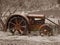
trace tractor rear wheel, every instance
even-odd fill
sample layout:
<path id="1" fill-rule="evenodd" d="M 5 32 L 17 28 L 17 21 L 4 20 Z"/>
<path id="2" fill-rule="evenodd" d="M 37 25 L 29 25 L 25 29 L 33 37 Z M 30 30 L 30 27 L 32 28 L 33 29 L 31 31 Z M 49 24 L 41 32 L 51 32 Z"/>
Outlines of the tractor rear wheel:
<path id="1" fill-rule="evenodd" d="M 26 35 L 28 31 L 28 27 L 27 29 L 28 25 L 28 24 L 26 20 L 26 19 L 20 16 L 15 16 L 11 18 L 8 22 L 8 28 L 12 34 L 15 34 L 16 32 L 16 30 L 19 34 L 24 35 L 22 34 Z"/>

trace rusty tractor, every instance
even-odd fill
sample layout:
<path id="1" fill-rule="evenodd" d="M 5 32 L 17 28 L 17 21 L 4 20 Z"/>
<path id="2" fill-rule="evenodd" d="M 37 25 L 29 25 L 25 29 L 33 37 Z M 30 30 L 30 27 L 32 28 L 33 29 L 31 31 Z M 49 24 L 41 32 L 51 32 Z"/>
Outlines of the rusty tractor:
<path id="1" fill-rule="evenodd" d="M 26 35 L 30 33 L 32 32 L 30 31 L 33 31 L 36 30 L 34 31 L 38 30 L 40 35 L 42 36 L 45 35 L 50 35 L 48 36 L 53 35 L 52 28 L 46 25 L 45 22 L 45 16 L 44 15 L 34 14 L 23 15 L 21 14 L 22 15 L 18 14 L 13 14 L 9 16 L 8 16 L 6 20 L 7 20 L 5 25 L 4 28 L 5 31 L 9 30 L 13 35 L 14 35 L 16 31 L 20 34 L 22 35 Z"/>

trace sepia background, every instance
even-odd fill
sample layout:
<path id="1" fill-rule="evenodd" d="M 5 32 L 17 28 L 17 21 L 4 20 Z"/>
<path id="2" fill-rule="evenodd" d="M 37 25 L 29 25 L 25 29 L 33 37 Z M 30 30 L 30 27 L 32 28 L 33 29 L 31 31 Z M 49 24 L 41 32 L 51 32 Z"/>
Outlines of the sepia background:
<path id="1" fill-rule="evenodd" d="M 30 14 L 42 14 L 46 16 L 47 18 L 51 19 L 51 20 L 59 25 L 60 25 L 60 0 L 0 0 L 0 23 L 1 21 L 0 26 L 0 30 L 2 30 L 2 26 L 1 24 L 2 22 L 4 28 L 4 25 L 8 16 L 11 16 L 9 15 L 15 11 L 18 12 L 22 12 Z M 50 22 L 46 20 L 45 22 L 49 23 L 50 25 L 51 23 L 51 28 L 52 26 L 54 33 L 53 31 L 54 35 L 57 35 L 53 37 L 54 36 L 48 37 L 43 37 L 39 36 L 35 37 L 37 36 L 33 37 L 35 36 L 32 37 L 31 35 L 24 37 L 26 36 L 20 36 L 18 35 L 16 36 L 17 35 L 11 36 L 11 33 L 7 32 L 0 31 L 0 39 L 3 39 L 1 40 L 0 41 L 1 43 L 0 44 L 3 45 L 58 45 L 56 44 L 60 45 L 59 41 L 60 43 L 60 34 L 59 36 L 60 32 L 60 27 L 55 25 Z M 33 33 L 35 33 L 34 31 Z M 38 32 L 37 31 L 37 33 L 38 33 Z M 32 35 L 33 35 L 33 34 L 32 33 Z M 16 40 L 17 40 L 17 41 L 16 42 Z"/>

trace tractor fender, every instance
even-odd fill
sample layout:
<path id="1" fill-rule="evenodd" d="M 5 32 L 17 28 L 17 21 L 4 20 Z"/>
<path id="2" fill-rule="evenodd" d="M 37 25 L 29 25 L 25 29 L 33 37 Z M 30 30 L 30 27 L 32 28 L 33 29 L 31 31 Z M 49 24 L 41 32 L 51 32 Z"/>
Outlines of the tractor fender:
<path id="1" fill-rule="evenodd" d="M 45 26 L 47 25 L 45 24 L 44 24 L 40 26 L 40 29 L 44 27 Z"/>
<path id="2" fill-rule="evenodd" d="M 12 15 L 7 18 L 7 23 L 8 21 L 11 17 L 15 16 L 15 15 L 20 16 L 24 18 L 25 18 L 29 25 L 29 20 L 27 16 L 25 15 L 14 14 L 14 15 Z"/>
<path id="3" fill-rule="evenodd" d="M 40 26 L 40 30 L 41 29 L 47 26 L 47 27 L 51 27 L 46 24 L 44 24 Z"/>

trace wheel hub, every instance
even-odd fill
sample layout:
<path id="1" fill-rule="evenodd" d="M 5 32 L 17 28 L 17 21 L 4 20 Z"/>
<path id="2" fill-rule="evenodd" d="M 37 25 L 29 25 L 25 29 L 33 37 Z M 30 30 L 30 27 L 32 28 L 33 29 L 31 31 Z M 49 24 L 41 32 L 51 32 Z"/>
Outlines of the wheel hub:
<path id="1" fill-rule="evenodd" d="M 20 28 L 22 28 L 20 24 L 18 23 L 15 24 L 15 30 L 17 31 L 21 31 L 19 32 L 23 33 L 22 29 Z"/>

